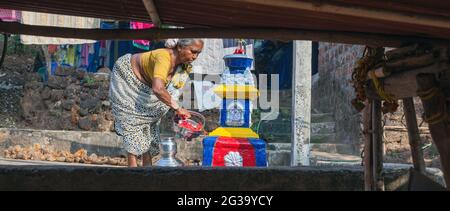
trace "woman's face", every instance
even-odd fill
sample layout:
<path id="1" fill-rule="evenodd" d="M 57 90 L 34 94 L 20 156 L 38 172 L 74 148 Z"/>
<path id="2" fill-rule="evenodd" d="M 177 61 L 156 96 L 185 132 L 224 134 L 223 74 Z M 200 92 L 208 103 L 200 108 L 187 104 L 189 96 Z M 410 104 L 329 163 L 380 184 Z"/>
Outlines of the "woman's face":
<path id="1" fill-rule="evenodd" d="M 178 47 L 179 54 L 181 63 L 188 64 L 192 63 L 198 56 L 202 50 L 203 48 L 203 43 L 198 41 L 193 44 L 193 45 L 181 47 Z"/>

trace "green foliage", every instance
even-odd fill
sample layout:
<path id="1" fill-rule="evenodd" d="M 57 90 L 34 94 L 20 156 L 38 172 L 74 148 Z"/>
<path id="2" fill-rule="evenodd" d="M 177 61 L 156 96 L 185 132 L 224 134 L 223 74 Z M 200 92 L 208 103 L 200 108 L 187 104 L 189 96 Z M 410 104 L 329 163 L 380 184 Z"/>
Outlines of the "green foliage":
<path id="1" fill-rule="evenodd" d="M 26 55 L 30 55 L 34 56 L 35 55 L 41 50 L 39 45 L 25 45 L 20 42 L 20 36 L 18 35 L 10 35 L 8 38 L 7 54 Z M 3 48 L 4 37 L 2 34 L 0 37 L 0 42 L 1 46 L 0 48 Z"/>
<path id="2" fill-rule="evenodd" d="M 90 86 L 94 85 L 96 81 L 95 78 L 87 76 L 83 79 L 84 83 L 85 83 Z"/>

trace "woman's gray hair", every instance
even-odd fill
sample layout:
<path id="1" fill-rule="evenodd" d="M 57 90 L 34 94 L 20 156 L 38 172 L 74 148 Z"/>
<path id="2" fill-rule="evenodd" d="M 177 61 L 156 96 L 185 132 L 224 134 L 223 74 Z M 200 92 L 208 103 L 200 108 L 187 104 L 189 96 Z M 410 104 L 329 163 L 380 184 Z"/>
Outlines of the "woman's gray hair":
<path id="1" fill-rule="evenodd" d="M 183 47 L 192 45 L 196 43 L 197 42 L 201 42 L 202 44 L 205 42 L 201 39 L 167 39 L 165 43 L 165 47 L 170 48 L 176 48 L 174 47 L 179 46 Z"/>

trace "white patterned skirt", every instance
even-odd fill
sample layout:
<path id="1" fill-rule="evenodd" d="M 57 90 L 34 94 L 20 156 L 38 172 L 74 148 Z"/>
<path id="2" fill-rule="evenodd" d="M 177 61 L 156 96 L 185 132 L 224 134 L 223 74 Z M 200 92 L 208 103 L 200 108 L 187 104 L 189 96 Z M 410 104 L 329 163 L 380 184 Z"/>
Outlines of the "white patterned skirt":
<path id="1" fill-rule="evenodd" d="M 115 121 L 115 129 L 117 134 L 122 137 L 124 149 L 128 152 L 135 155 L 141 155 L 149 151 L 152 157 L 159 154 L 159 147 L 160 137 L 159 124 L 162 118 L 170 108 L 159 100 L 154 94 L 149 86 L 138 80 L 132 70 L 131 61 L 131 54 L 126 54 L 118 59 L 114 65 L 110 80 L 110 87 L 109 92 L 112 111 Z M 170 91 L 172 97 L 180 97 L 173 95 Z"/>

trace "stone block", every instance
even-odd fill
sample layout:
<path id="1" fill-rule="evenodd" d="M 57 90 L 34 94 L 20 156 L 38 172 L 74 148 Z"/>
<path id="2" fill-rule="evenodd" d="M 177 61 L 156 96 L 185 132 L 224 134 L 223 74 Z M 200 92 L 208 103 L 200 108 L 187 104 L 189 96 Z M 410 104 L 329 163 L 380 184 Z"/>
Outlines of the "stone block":
<path id="1" fill-rule="evenodd" d="M 272 151 L 274 150 L 269 150 L 267 151 L 268 165 L 271 166 L 288 166 L 290 165 L 290 161 L 291 151 L 284 150 Z"/>

